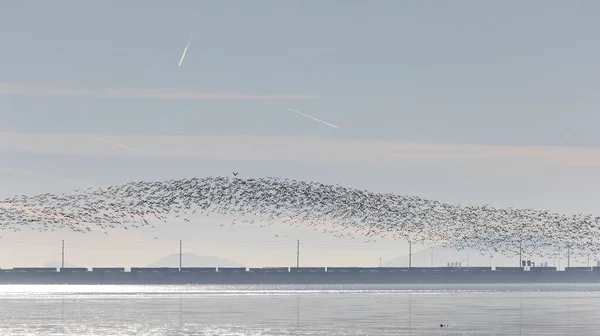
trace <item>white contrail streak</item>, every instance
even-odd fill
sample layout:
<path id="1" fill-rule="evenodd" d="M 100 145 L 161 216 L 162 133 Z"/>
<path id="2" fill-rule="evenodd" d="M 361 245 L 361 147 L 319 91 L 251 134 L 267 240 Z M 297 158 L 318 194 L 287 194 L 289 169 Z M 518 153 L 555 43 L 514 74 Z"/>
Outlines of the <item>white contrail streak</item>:
<path id="1" fill-rule="evenodd" d="M 122 148 L 137 151 L 139 151 L 139 149 L 121 144 L 119 143 L 113 142 L 105 139 L 84 134 L 81 134 L 81 135 L 89 138 L 92 139 L 108 143 Z"/>
<path id="2" fill-rule="evenodd" d="M 288 109 L 288 110 L 294 112 L 303 116 L 311 119 L 329 126 L 335 128 L 335 129 L 339 129 L 339 127 L 335 125 L 329 123 L 319 119 L 303 113 L 299 111 L 289 108 Z"/>
<path id="3" fill-rule="evenodd" d="M 179 62 L 178 67 L 181 67 L 181 65 L 186 55 L 188 49 L 191 43 L 191 39 L 190 39 L 184 50 Z"/>

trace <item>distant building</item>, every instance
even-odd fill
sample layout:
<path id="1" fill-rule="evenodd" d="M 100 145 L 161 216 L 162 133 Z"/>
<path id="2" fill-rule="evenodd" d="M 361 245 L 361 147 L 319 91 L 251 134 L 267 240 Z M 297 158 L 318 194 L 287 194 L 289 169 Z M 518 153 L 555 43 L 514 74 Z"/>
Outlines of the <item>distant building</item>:
<path id="1" fill-rule="evenodd" d="M 598 260 L 597 263 L 597 267 L 600 267 L 600 260 Z"/>

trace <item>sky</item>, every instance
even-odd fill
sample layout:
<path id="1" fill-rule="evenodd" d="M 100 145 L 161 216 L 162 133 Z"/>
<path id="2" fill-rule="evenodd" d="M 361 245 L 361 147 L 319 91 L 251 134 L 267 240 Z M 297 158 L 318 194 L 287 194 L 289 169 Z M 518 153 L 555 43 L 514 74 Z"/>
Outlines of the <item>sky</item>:
<path id="1" fill-rule="evenodd" d="M 596 191 L 600 185 L 600 142 L 596 128 L 600 119 L 600 48 L 598 44 L 600 5 L 593 1 L 532 0 L 528 1 L 476 2 L 317 0 L 204 1 L 182 0 L 175 5 L 156 0 L 83 2 L 75 0 L 39 1 L 25 0 L 0 2 L 0 197 L 48 192 L 66 192 L 84 186 L 105 186 L 137 180 L 160 180 L 189 177 L 226 176 L 237 170 L 241 177 L 278 176 L 423 197 L 453 203 L 540 208 L 569 213 L 596 212 Z M 168 222 L 150 231 L 116 230 L 107 236 L 99 234 L 0 232 L 0 267 L 35 266 L 60 259 L 61 240 L 66 240 L 67 262 L 82 266 L 143 266 L 178 250 L 181 238 L 185 252 L 226 258 L 253 267 L 295 265 L 297 239 L 301 240 L 303 266 L 370 266 L 408 254 L 406 242 L 382 241 L 373 244 L 340 240 L 309 229 L 242 227 L 220 227 L 228 219 L 199 218 L 191 223 Z M 289 107 L 339 126 L 339 130 L 291 112 Z M 189 39 L 191 43 L 181 67 L 176 66 Z M 472 263 L 488 264 L 488 256 L 472 257 Z M 512 263 L 497 256 L 497 263 Z M 437 259 L 442 266 L 451 260 Z"/>

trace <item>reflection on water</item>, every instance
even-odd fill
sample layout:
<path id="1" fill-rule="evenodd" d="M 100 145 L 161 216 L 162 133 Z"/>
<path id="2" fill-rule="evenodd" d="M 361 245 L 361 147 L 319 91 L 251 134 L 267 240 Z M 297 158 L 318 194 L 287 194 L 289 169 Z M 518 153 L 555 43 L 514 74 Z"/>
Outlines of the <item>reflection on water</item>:
<path id="1" fill-rule="evenodd" d="M 408 329 L 409 335 L 412 334 L 412 295 L 410 292 L 408 295 Z"/>
<path id="2" fill-rule="evenodd" d="M 310 286 L 38 286 L 20 287 L 0 286 L 0 335 L 109 335 L 113 334 L 192 335 L 451 335 L 600 335 L 600 322 L 597 315 L 600 310 L 600 286 L 547 285 L 530 287 L 516 285 L 488 286 L 439 286 L 430 286 L 354 286 Z M 440 328 L 440 324 L 450 325 L 446 328 Z"/>
<path id="3" fill-rule="evenodd" d="M 299 331 L 300 313 L 300 297 L 298 294 L 296 297 L 296 330 Z"/>

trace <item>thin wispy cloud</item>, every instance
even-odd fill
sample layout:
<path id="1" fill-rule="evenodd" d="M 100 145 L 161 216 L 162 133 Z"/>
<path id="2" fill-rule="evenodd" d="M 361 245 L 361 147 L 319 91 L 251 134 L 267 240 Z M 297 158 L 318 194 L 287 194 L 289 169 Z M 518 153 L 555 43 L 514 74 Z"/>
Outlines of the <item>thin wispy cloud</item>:
<path id="1" fill-rule="evenodd" d="M 0 132 L 0 152 L 26 151 L 31 153 L 67 155 L 93 157 L 139 157 L 162 158 L 201 158 L 221 160 L 337 163 L 358 164 L 383 164 L 400 165 L 421 160 L 477 160 L 484 161 L 492 159 L 514 162 L 523 161 L 557 165 L 600 166 L 600 148 L 533 146 L 497 146 L 413 143 L 386 141 L 346 139 L 332 139 L 268 136 L 136 136 L 110 135 L 89 135 L 102 138 L 110 137 L 114 143 L 125 143 L 140 151 L 124 151 L 116 146 L 108 146 L 100 141 L 86 142 L 76 141 L 79 134 L 33 134 Z"/>
<path id="2" fill-rule="evenodd" d="M 0 83 L 0 95 L 25 96 L 50 97 L 77 97 L 111 99 L 155 99 L 178 100 L 294 100 L 315 99 L 319 96 L 309 95 L 277 95 L 245 93 L 218 93 L 195 91 L 187 91 L 175 89 L 159 88 L 85 88 L 63 87 L 54 85 L 36 84 L 4 83 Z"/>
<path id="3" fill-rule="evenodd" d="M 27 169 L 10 166 L 1 165 L 0 168 L 0 172 L 4 175 L 8 174 L 17 178 L 23 178 L 29 181 L 35 180 L 42 181 L 54 181 L 65 184 L 71 185 L 75 185 L 79 187 L 103 187 L 105 186 L 92 181 L 56 175 L 40 169 L 38 170 Z"/>

